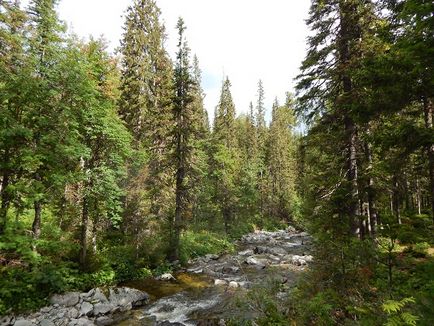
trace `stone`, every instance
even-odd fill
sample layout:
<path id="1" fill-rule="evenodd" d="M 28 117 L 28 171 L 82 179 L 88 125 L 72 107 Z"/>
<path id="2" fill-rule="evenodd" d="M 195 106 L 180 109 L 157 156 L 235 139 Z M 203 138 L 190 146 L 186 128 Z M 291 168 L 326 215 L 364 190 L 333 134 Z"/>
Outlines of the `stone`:
<path id="1" fill-rule="evenodd" d="M 86 318 L 82 318 L 75 320 L 75 325 L 78 326 L 95 326 L 95 324 L 90 320 Z"/>
<path id="2" fill-rule="evenodd" d="M 82 293 L 80 294 L 80 298 L 85 299 L 85 300 L 90 298 L 94 295 L 95 291 L 95 289 L 92 289 L 86 293 Z"/>
<path id="3" fill-rule="evenodd" d="M 51 320 L 47 319 L 43 319 L 40 323 L 40 326 L 55 326 L 55 323 Z"/>
<path id="4" fill-rule="evenodd" d="M 79 317 L 79 311 L 75 308 L 70 309 L 67 313 L 68 317 L 70 318 L 74 318 L 74 319 Z"/>
<path id="5" fill-rule="evenodd" d="M 110 289 L 109 302 L 116 306 L 125 306 L 130 305 L 134 307 L 142 305 L 149 301 L 149 295 L 145 292 L 136 289 L 125 287 Z"/>
<path id="6" fill-rule="evenodd" d="M 298 266 L 302 266 L 307 264 L 306 260 L 303 258 L 306 256 L 293 255 L 291 259 L 291 263 L 294 265 Z"/>
<path id="7" fill-rule="evenodd" d="M 77 292 L 68 292 L 62 295 L 54 294 L 50 299 L 50 303 L 54 304 L 53 305 L 57 304 L 61 306 L 65 306 L 68 307 L 76 305 L 79 301 L 79 293 Z"/>
<path id="8" fill-rule="evenodd" d="M 104 315 L 111 311 L 114 307 L 115 306 L 109 303 L 98 303 L 96 304 L 95 304 L 93 309 L 93 313 L 95 316 Z"/>
<path id="9" fill-rule="evenodd" d="M 258 259 L 252 256 L 248 257 L 247 258 L 244 262 L 250 265 L 254 265 L 260 267 L 265 268 L 267 264 L 267 261 L 263 259 Z"/>
<path id="10" fill-rule="evenodd" d="M 225 266 L 222 268 L 222 272 L 225 274 L 235 274 L 239 272 L 240 270 L 240 268 L 235 266 Z"/>
<path id="11" fill-rule="evenodd" d="M 48 307 L 44 307 L 40 309 L 40 312 L 45 314 L 50 312 L 52 309 L 52 307 L 50 306 L 46 306 Z"/>
<path id="12" fill-rule="evenodd" d="M 238 252 L 238 255 L 243 256 L 250 256 L 254 254 L 253 250 L 251 249 L 246 249 L 246 250 Z"/>
<path id="13" fill-rule="evenodd" d="M 107 297 L 105 295 L 100 288 L 96 288 L 94 293 L 92 297 L 91 298 L 91 302 L 95 302 L 95 303 L 99 302 L 103 303 L 107 303 L 108 301 Z"/>
<path id="14" fill-rule="evenodd" d="M 203 269 L 199 267 L 195 267 L 197 268 L 190 268 L 186 270 L 189 273 L 199 274 L 203 273 Z"/>
<path id="15" fill-rule="evenodd" d="M 97 326 L 105 326 L 110 325 L 114 323 L 114 320 L 112 318 L 105 316 L 101 316 L 96 319 L 95 322 Z"/>
<path id="16" fill-rule="evenodd" d="M 228 284 L 227 283 L 227 281 L 219 279 L 215 279 L 214 281 L 214 285 L 219 286 Z"/>
<path id="17" fill-rule="evenodd" d="M 168 273 L 165 273 L 161 275 L 156 278 L 158 280 L 167 281 L 176 280 L 175 278 L 172 274 Z"/>
<path id="18" fill-rule="evenodd" d="M 23 319 L 18 319 L 18 321 L 17 319 L 13 325 L 16 326 L 32 326 L 35 324 L 31 322 L 31 321 Z"/>
<path id="19" fill-rule="evenodd" d="M 2 316 L 4 317 L 0 317 L 0 325 L 3 326 L 9 326 L 13 321 L 13 317 L 11 316 Z"/>
<path id="20" fill-rule="evenodd" d="M 93 310 L 93 305 L 87 302 L 83 302 L 83 303 L 80 308 L 79 313 L 80 318 L 82 316 L 92 315 L 91 314 L 91 313 Z"/>
<path id="21" fill-rule="evenodd" d="M 219 255 L 213 254 L 206 254 L 205 257 L 206 258 L 210 260 L 217 260 L 219 259 Z"/>
<path id="22" fill-rule="evenodd" d="M 228 288 L 238 288 L 239 286 L 240 285 L 236 282 L 234 281 L 230 281 L 228 286 L 230 287 Z"/>

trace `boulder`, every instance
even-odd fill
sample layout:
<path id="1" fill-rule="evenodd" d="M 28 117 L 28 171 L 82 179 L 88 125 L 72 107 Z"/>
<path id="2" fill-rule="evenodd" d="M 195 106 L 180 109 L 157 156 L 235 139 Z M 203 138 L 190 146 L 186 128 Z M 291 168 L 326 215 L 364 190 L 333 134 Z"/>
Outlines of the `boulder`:
<path id="1" fill-rule="evenodd" d="M 43 319 L 42 321 L 41 319 L 40 326 L 55 326 L 55 324 L 52 320 L 48 319 Z"/>
<path id="2" fill-rule="evenodd" d="M 50 303 L 54 305 L 57 304 L 61 306 L 71 307 L 72 306 L 76 305 L 79 301 L 79 293 L 77 292 L 67 292 L 66 294 L 60 295 L 57 294 L 53 295 L 50 299 Z"/>
<path id="3" fill-rule="evenodd" d="M 98 303 L 94 305 L 93 309 L 93 313 L 95 316 L 104 315 L 108 313 L 113 309 L 115 308 L 115 306 L 109 303 Z"/>
<path id="4" fill-rule="evenodd" d="M 220 286 L 222 285 L 226 285 L 227 283 L 227 281 L 219 279 L 215 279 L 214 281 L 214 285 Z"/>
<path id="5" fill-rule="evenodd" d="M 156 278 L 158 280 L 167 281 L 176 280 L 175 278 L 172 274 L 168 273 L 165 273 L 161 275 Z"/>
<path id="6" fill-rule="evenodd" d="M 110 325 L 114 323 L 114 320 L 112 318 L 105 316 L 101 316 L 96 319 L 95 322 L 97 326 L 105 326 Z"/>
<path id="7" fill-rule="evenodd" d="M 13 325 L 16 326 L 31 326 L 36 325 L 30 321 L 22 319 L 18 319 L 18 321 L 17 319 Z"/>
<path id="8" fill-rule="evenodd" d="M 69 318 L 74 318 L 74 319 L 79 317 L 79 311 L 75 308 L 73 308 L 69 310 L 67 314 Z"/>
<path id="9" fill-rule="evenodd" d="M 85 301 L 86 302 L 83 302 L 81 306 L 79 311 L 79 315 L 80 317 L 83 316 L 91 315 L 91 313 L 93 310 L 93 305 Z"/>
<path id="10" fill-rule="evenodd" d="M 235 266 L 224 266 L 222 269 L 222 273 L 227 274 L 235 274 L 239 272 L 240 270 L 240 268 Z"/>
<path id="11" fill-rule="evenodd" d="M 219 255 L 213 254 L 206 254 L 205 257 L 206 259 L 211 260 L 217 260 L 219 259 Z"/>
<path id="12" fill-rule="evenodd" d="M 265 268 L 267 264 L 267 260 L 265 259 L 260 259 L 253 257 L 255 256 L 251 256 L 246 258 L 245 263 L 249 264 L 247 265 L 252 265 L 257 266 L 263 268 Z"/>
<path id="13" fill-rule="evenodd" d="M 234 281 L 230 281 L 228 286 L 230 287 L 228 288 L 238 288 L 239 286 L 240 285 L 236 282 Z"/>
<path id="14" fill-rule="evenodd" d="M 238 255 L 243 256 L 250 256 L 254 254 L 253 250 L 251 249 L 246 249 L 246 250 L 238 252 Z"/>
<path id="15" fill-rule="evenodd" d="M 91 298 L 91 302 L 98 303 L 98 302 L 103 303 L 107 303 L 108 301 L 107 297 L 105 295 L 100 288 L 96 288 L 94 292 L 94 293 Z"/>
<path id="16" fill-rule="evenodd" d="M 119 288 L 110 289 L 109 301 L 112 305 L 119 306 L 127 306 L 129 305 L 133 307 L 139 306 L 145 304 L 149 299 L 149 295 L 142 291 L 136 289 L 125 287 Z"/>
<path id="17" fill-rule="evenodd" d="M 74 325 L 79 326 L 95 326 L 95 324 L 90 320 L 86 318 L 82 318 L 74 320 Z M 72 324 L 71 321 L 70 324 Z"/>

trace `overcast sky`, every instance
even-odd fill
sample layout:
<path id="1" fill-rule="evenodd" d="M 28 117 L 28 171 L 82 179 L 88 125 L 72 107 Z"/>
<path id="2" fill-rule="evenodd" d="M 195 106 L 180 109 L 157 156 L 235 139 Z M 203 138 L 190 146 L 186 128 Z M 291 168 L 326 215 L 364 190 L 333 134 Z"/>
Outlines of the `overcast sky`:
<path id="1" fill-rule="evenodd" d="M 187 38 L 193 54 L 197 54 L 203 74 L 202 85 L 206 94 L 205 105 L 212 118 L 214 109 L 217 104 L 223 75 L 229 76 L 232 84 L 232 93 L 238 113 L 247 112 L 250 101 L 255 101 L 258 80 L 262 78 L 265 90 L 267 110 L 270 110 L 271 104 L 276 96 L 283 102 L 286 91 L 293 91 L 293 78 L 298 74 L 298 69 L 305 54 L 307 30 L 304 21 L 307 17 L 310 0 L 155 0 L 162 11 L 162 19 L 166 27 L 168 37 L 167 48 L 172 57 L 174 56 L 176 40 L 176 22 L 178 17 L 182 16 L 187 26 Z M 125 11 L 132 0 L 61 0 L 58 9 L 60 18 L 65 21 L 74 32 L 83 37 L 104 35 L 109 42 L 111 51 L 118 46 L 121 35 Z"/>

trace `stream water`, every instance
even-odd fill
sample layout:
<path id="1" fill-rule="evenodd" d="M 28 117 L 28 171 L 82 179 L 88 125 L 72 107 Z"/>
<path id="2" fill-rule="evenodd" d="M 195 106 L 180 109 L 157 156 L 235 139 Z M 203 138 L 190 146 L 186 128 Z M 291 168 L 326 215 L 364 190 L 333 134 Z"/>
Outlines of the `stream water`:
<path id="1" fill-rule="evenodd" d="M 135 282 L 130 282 L 124 285 L 146 291 L 152 299 L 150 304 L 137 310 L 133 310 L 123 315 L 117 325 L 123 326 L 132 325 L 150 326 L 165 325 L 225 325 L 225 320 L 236 318 L 247 319 L 254 318 L 257 313 L 253 307 L 245 307 L 241 304 L 243 296 L 254 287 L 269 286 L 271 279 L 280 284 L 284 284 L 287 291 L 294 284 L 298 276 L 307 266 L 312 259 L 309 255 L 311 240 L 310 236 L 303 232 L 297 232 L 291 227 L 286 230 L 271 232 L 261 231 L 245 235 L 236 245 L 237 251 L 233 254 L 220 256 L 208 255 L 194 260 L 188 268 L 173 275 L 175 280 L 166 281 L 151 279 Z M 285 292 L 280 294 L 285 297 Z"/>

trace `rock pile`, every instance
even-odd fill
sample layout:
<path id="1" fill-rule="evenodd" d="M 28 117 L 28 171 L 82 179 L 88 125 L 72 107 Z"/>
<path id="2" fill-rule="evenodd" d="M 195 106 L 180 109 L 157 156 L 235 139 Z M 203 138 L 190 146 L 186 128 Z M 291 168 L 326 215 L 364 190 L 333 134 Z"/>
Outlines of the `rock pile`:
<path id="1" fill-rule="evenodd" d="M 93 289 L 86 293 L 70 292 L 60 295 L 53 295 L 50 299 L 51 306 L 41 308 L 38 312 L 25 316 L 7 316 L 0 319 L 0 326 L 34 326 L 38 325 L 43 326 L 90 326 L 95 325 L 102 326 L 114 324 L 116 313 L 123 312 L 145 304 L 150 300 L 148 294 L 139 290 L 126 287 L 120 287 L 118 288 L 111 288 L 105 293 L 99 288 Z"/>

